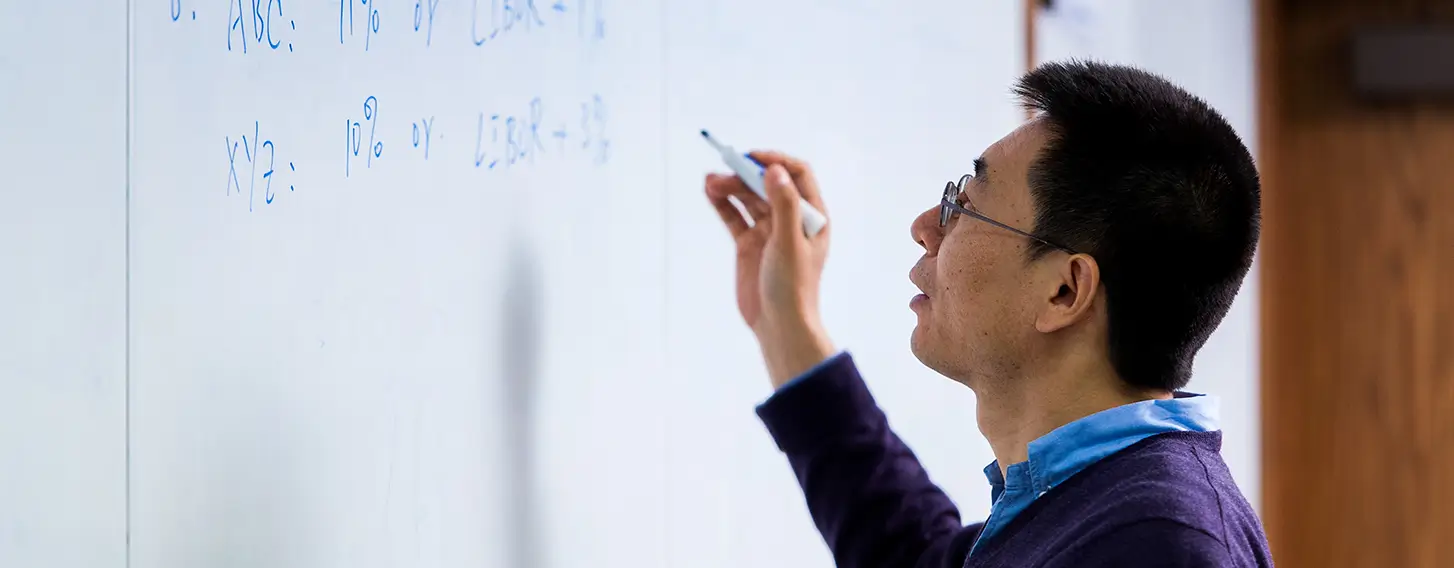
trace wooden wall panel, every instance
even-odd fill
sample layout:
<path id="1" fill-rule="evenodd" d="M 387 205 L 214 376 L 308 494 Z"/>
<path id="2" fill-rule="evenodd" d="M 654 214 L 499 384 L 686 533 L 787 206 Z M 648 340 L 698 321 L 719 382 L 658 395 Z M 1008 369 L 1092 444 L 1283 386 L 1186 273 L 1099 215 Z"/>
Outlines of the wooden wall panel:
<path id="1" fill-rule="evenodd" d="M 1360 24 L 1440 23 L 1454 25 L 1454 2 L 1423 0 L 1258 0 L 1260 164 L 1264 180 L 1264 234 L 1261 246 L 1262 309 L 1263 515 L 1278 567 L 1454 567 L 1454 102 L 1366 102 L 1355 99 L 1349 64 L 1349 39 Z"/>

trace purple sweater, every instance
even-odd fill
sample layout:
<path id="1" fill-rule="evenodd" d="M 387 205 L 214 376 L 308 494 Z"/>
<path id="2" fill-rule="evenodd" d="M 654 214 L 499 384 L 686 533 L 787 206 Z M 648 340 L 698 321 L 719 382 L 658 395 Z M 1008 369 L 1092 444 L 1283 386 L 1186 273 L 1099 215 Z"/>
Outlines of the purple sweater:
<path id="1" fill-rule="evenodd" d="M 1176 432 L 1154 435 L 1091 465 L 1041 496 L 966 558 L 984 523 L 963 526 L 955 504 L 930 480 L 909 448 L 893 433 L 849 357 L 841 357 L 822 366 L 759 406 L 757 412 L 795 471 L 812 516 L 840 568 L 919 567 L 926 568 L 1017 567 L 1234 567 L 1273 566 L 1259 519 L 1237 487 L 1220 455 L 1221 432 Z"/>

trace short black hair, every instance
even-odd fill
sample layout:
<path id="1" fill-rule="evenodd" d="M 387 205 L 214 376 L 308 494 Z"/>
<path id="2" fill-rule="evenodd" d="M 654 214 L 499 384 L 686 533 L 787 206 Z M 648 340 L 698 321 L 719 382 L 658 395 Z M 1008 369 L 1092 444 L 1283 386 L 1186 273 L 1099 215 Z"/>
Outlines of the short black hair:
<path id="1" fill-rule="evenodd" d="M 1013 92 L 1048 125 L 1052 137 L 1031 165 L 1028 182 L 1035 209 L 1035 231 L 1043 238 L 1091 255 L 1098 263 L 1107 300 L 1110 360 L 1120 378 L 1134 386 L 1178 391 L 1190 381 L 1193 358 L 1228 311 L 1252 262 L 1260 229 L 1260 181 L 1251 154 L 1229 123 L 1203 100 L 1159 76 L 1131 67 L 1075 60 L 1042 64 L 1021 78 Z M 1038 258 L 1054 249 L 1034 242 L 1030 257 Z"/>

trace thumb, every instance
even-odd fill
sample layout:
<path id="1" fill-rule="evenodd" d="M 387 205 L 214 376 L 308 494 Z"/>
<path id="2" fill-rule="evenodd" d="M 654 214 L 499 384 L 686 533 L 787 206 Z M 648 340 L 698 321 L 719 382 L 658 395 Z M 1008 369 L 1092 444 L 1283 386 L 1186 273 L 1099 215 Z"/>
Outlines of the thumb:
<path id="1" fill-rule="evenodd" d="M 767 169 L 764 175 L 765 190 L 771 206 L 772 213 L 773 232 L 790 231 L 792 233 L 778 233 L 792 240 L 794 234 L 801 236 L 803 231 L 799 211 L 801 199 L 799 190 L 784 167 L 778 164 L 772 164 Z"/>

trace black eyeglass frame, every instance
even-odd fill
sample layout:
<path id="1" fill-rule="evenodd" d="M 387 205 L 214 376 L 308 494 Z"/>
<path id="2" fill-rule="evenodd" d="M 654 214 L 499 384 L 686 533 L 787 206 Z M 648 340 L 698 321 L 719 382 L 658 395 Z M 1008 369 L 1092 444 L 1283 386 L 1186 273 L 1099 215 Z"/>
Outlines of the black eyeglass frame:
<path id="1" fill-rule="evenodd" d="M 945 228 L 955 213 L 966 215 L 980 220 L 1070 254 L 1078 253 L 1069 247 L 1061 245 L 1031 233 L 1015 228 L 958 204 L 957 199 L 959 195 L 964 193 L 964 188 L 973 177 L 973 174 L 965 174 L 960 178 L 958 183 L 951 181 L 947 182 L 941 200 L 939 219 L 939 228 Z M 966 194 L 965 201 L 970 200 Z"/>

